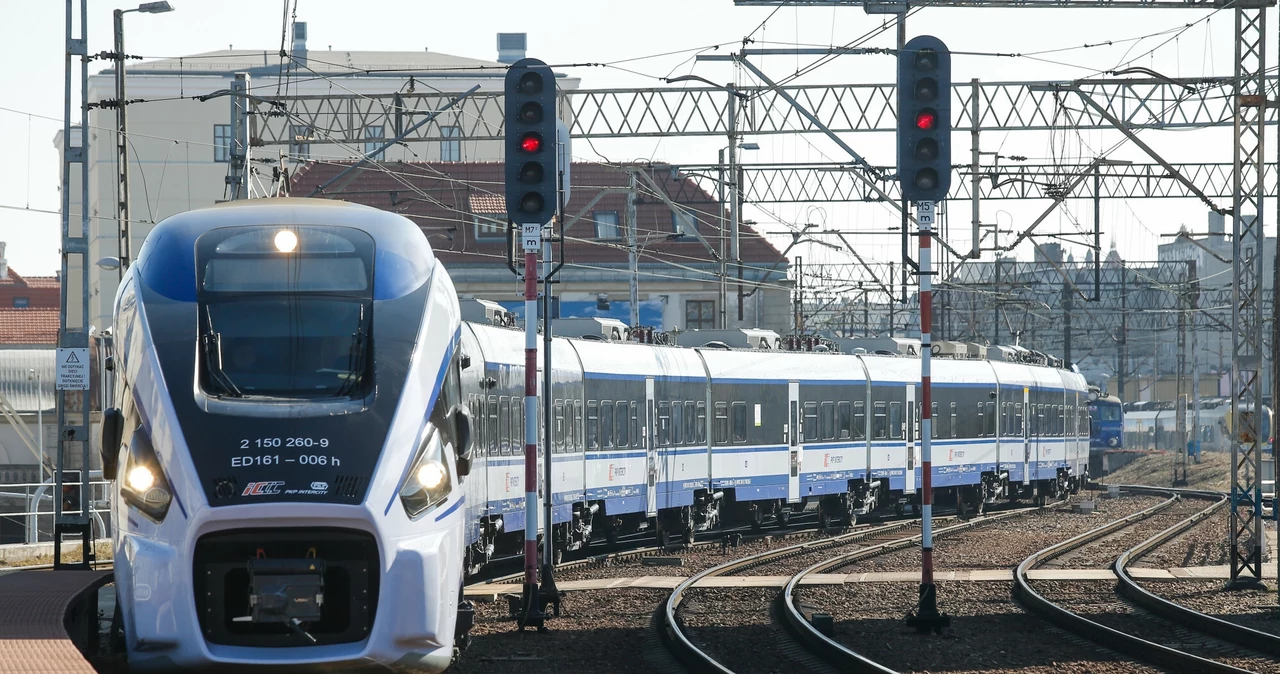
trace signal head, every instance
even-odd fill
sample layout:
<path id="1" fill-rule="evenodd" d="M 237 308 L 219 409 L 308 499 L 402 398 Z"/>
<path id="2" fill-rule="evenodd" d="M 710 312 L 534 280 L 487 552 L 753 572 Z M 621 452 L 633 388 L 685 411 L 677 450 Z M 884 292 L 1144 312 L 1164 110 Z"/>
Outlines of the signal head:
<path id="1" fill-rule="evenodd" d="M 924 138 L 917 142 L 914 152 L 914 157 L 918 160 L 926 162 L 931 162 L 938 158 L 938 144 L 933 138 Z"/>
<path id="2" fill-rule="evenodd" d="M 938 59 L 937 53 L 933 49 L 925 48 L 920 50 L 916 53 L 915 60 L 915 64 L 918 69 L 924 71 L 932 71 L 937 67 Z"/>
<path id="3" fill-rule="evenodd" d="M 519 172 L 519 178 L 521 182 L 528 184 L 535 184 L 541 182 L 544 175 L 544 171 L 542 165 L 537 162 L 526 162 L 521 168 Z"/>
<path id="4" fill-rule="evenodd" d="M 521 198 L 520 205 L 520 212 L 528 214 L 534 214 L 539 213 L 543 210 L 545 203 L 543 196 L 536 192 L 528 192 Z"/>
<path id="5" fill-rule="evenodd" d="M 923 190 L 934 190 L 938 185 L 938 173 L 931 168 L 923 168 L 916 173 L 914 180 L 916 188 Z"/>
<path id="6" fill-rule="evenodd" d="M 931 102 L 935 100 L 938 94 L 938 87 L 937 82 L 934 78 L 926 77 L 918 81 L 915 88 L 915 100 L 923 102 Z"/>
<path id="7" fill-rule="evenodd" d="M 519 118 L 521 122 L 528 124 L 537 124 L 541 122 L 543 118 L 543 108 L 539 103 L 531 101 L 525 103 L 521 108 L 519 112 Z"/>
<path id="8" fill-rule="evenodd" d="M 518 85 L 518 89 L 521 94 L 528 95 L 535 95 L 543 92 L 544 84 L 542 76 L 536 72 L 527 72 L 520 77 Z"/>
<path id="9" fill-rule="evenodd" d="M 541 135 L 536 132 L 527 132 L 522 137 L 519 146 L 522 151 L 531 154 L 539 152 L 542 148 L 543 142 Z"/>
<path id="10" fill-rule="evenodd" d="M 916 128 L 922 131 L 931 131 L 937 126 L 938 118 L 936 111 L 927 107 L 917 113 L 915 119 L 915 124 Z"/>

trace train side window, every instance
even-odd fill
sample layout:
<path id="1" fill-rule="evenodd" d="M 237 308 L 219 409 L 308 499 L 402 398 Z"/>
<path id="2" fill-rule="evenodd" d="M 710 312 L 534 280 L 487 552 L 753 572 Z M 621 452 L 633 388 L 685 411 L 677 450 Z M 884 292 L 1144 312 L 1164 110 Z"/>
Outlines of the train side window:
<path id="1" fill-rule="evenodd" d="M 671 411 L 669 402 L 664 401 L 658 403 L 658 432 L 657 447 L 664 447 L 669 446 L 670 442 L 670 423 Z"/>
<path id="2" fill-rule="evenodd" d="M 565 412 L 564 405 L 564 401 L 558 399 L 554 401 L 553 424 L 553 453 L 561 453 L 564 449 L 565 440 L 564 433 Z"/>
<path id="3" fill-rule="evenodd" d="M 721 402 L 714 403 L 714 425 L 713 423 L 714 443 L 717 445 L 726 445 L 729 441 L 728 428 L 729 430 L 728 413 L 728 407 L 727 403 Z"/>
<path id="4" fill-rule="evenodd" d="M 600 450 L 598 438 L 598 406 L 597 401 L 587 401 L 586 408 L 586 433 L 587 449 L 591 451 Z"/>
<path id="5" fill-rule="evenodd" d="M 941 422 L 938 414 L 939 406 L 938 402 L 932 402 L 930 411 L 931 421 L 930 437 L 935 438 L 939 437 L 939 427 Z"/>
<path id="6" fill-rule="evenodd" d="M 699 401 L 696 403 L 695 422 L 696 426 L 695 431 L 696 444 L 705 445 L 707 441 L 706 435 L 707 417 L 706 401 Z"/>
<path id="7" fill-rule="evenodd" d="M 997 421 L 996 406 L 995 402 L 985 402 L 986 420 L 985 435 L 989 437 L 995 437 L 997 432 Z"/>
<path id="8" fill-rule="evenodd" d="M 745 402 L 732 402 L 732 420 L 733 442 L 736 444 L 745 444 L 747 440 L 748 416 L 747 406 Z"/>
<path id="9" fill-rule="evenodd" d="M 671 418 L 671 444 L 677 446 L 684 443 L 684 422 L 683 405 L 679 400 L 672 403 Z"/>
<path id="10" fill-rule="evenodd" d="M 804 441 L 809 442 L 817 440 L 819 436 L 818 405 L 817 402 L 805 402 L 803 408 L 803 419 L 802 423 L 803 437 Z"/>
<path id="11" fill-rule="evenodd" d="M 614 402 L 610 401 L 600 401 L 600 419 L 598 424 L 600 431 L 600 446 L 604 449 L 608 449 L 613 447 L 614 413 Z"/>
<path id="12" fill-rule="evenodd" d="M 888 426 L 886 414 L 886 402 L 875 402 L 873 409 L 873 425 L 872 430 L 874 439 L 879 439 L 887 438 Z"/>
<path id="13" fill-rule="evenodd" d="M 511 412 L 510 418 L 512 431 L 512 441 L 511 445 L 513 454 L 518 455 L 523 454 L 525 441 L 526 440 L 524 432 L 525 427 L 524 410 L 524 397 L 512 396 L 510 400 Z"/>
<path id="14" fill-rule="evenodd" d="M 501 396 L 498 400 L 498 424 L 500 436 L 500 453 L 505 456 L 511 454 L 511 445 L 512 439 L 509 414 L 510 415 L 509 397 L 505 396 Z"/>
<path id="15" fill-rule="evenodd" d="M 846 401 L 836 402 L 836 422 L 838 439 L 844 440 L 851 439 L 853 431 L 850 425 L 853 423 L 852 410 L 850 403 Z"/>
<path id="16" fill-rule="evenodd" d="M 1024 436 L 1024 405 L 1020 404 L 1014 403 L 1014 434 L 1016 437 L 1020 437 Z"/>
<path id="17" fill-rule="evenodd" d="M 629 404 L 625 401 L 619 401 L 616 405 L 615 417 L 613 421 L 616 427 L 615 440 L 615 445 L 619 448 L 625 449 L 630 448 L 631 438 L 629 431 Z"/>
<path id="18" fill-rule="evenodd" d="M 820 412 L 821 440 L 833 440 L 837 438 L 836 423 L 835 403 L 831 402 L 823 402 L 820 406 Z"/>
<path id="19" fill-rule="evenodd" d="M 634 446 L 640 449 L 645 449 L 647 441 L 647 433 L 643 428 L 639 422 L 640 409 L 639 404 L 635 401 L 629 402 L 630 414 L 630 431 Z"/>
<path id="20" fill-rule="evenodd" d="M 984 436 L 986 427 L 984 413 L 984 404 L 980 402 L 977 405 L 977 436 Z"/>
<path id="21" fill-rule="evenodd" d="M 903 402 L 891 402 L 889 406 L 889 429 L 890 437 L 894 439 L 899 439 L 903 438 L 904 427 Z"/>
<path id="22" fill-rule="evenodd" d="M 501 454 L 500 445 L 499 404 L 497 396 L 491 395 L 488 398 L 487 424 L 488 428 L 488 452 L 489 456 L 497 456 Z"/>
<path id="23" fill-rule="evenodd" d="M 684 401 L 684 440 L 685 444 L 695 444 L 697 433 L 696 429 L 697 425 L 697 418 L 693 401 Z"/>

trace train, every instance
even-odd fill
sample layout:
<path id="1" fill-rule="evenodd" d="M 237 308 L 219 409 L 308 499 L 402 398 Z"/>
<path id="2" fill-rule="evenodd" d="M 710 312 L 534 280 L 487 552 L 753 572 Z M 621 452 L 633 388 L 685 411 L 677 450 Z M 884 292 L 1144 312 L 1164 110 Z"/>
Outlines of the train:
<path id="1" fill-rule="evenodd" d="M 1095 387 L 1091 387 L 1088 409 L 1090 417 L 1090 451 L 1096 453 L 1112 449 L 1121 449 L 1125 446 L 1123 437 L 1124 423 L 1124 415 L 1122 403 L 1118 397 L 1099 392 Z"/>
<path id="2" fill-rule="evenodd" d="M 1127 403 L 1124 410 L 1123 433 L 1125 446 L 1132 449 L 1158 451 L 1182 451 L 1177 431 L 1177 412 L 1175 403 L 1171 401 Z M 1233 418 L 1230 397 L 1207 397 L 1201 399 L 1200 424 L 1196 427 L 1194 409 L 1189 406 L 1185 411 L 1185 426 L 1193 452 L 1227 452 L 1231 450 Z M 1272 441 L 1272 427 L 1273 413 L 1270 406 L 1263 406 L 1263 416 L 1260 430 L 1263 444 L 1269 448 Z"/>
<path id="3" fill-rule="evenodd" d="M 524 531 L 524 336 L 507 314 L 466 322 L 455 288 L 415 223 L 395 214 L 339 201 L 285 198 L 234 202 L 171 216 L 153 228 L 116 293 L 110 368 L 111 406 L 103 412 L 103 474 L 115 482 L 112 501 L 117 626 L 132 670 L 202 667 L 372 664 L 413 671 L 443 672 L 465 640 L 471 614 L 461 594 L 464 579 L 507 550 L 517 550 Z M 668 345 L 660 331 L 613 327 L 553 337 L 551 344 L 550 438 L 539 450 L 551 453 L 551 519 L 542 545 L 557 554 L 646 529 L 669 541 L 730 525 L 786 524 L 795 514 L 812 513 L 829 526 L 882 508 L 917 508 L 921 491 L 921 404 L 919 344 L 900 340 L 848 348 L 820 337 L 748 338 L 741 345 L 713 339 L 685 346 Z M 1024 347 L 963 348 L 940 342 L 933 371 L 933 483 L 940 495 L 977 508 L 1005 497 L 1044 501 L 1078 489 L 1087 474 L 1089 442 L 1088 388 L 1077 370 Z"/>

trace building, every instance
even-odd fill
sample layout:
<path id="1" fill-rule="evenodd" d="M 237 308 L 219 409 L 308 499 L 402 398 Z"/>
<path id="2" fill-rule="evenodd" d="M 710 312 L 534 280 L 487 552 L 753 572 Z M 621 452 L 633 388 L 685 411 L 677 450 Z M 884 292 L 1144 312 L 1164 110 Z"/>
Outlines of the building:
<path id="1" fill-rule="evenodd" d="M 0 309 L 58 308 L 60 303 L 60 285 L 56 277 L 23 277 L 14 269 L 10 267 L 5 256 L 6 244 L 0 240 Z"/>
<path id="2" fill-rule="evenodd" d="M 225 198 L 232 145 L 232 99 L 228 94 L 237 73 L 247 73 L 252 94 L 266 98 L 279 94 L 321 97 L 335 93 L 372 94 L 443 92 L 452 96 L 479 85 L 481 91 L 502 91 L 506 64 L 524 57 L 525 34 L 499 34 L 497 59 L 490 60 L 431 52 L 362 52 L 314 49 L 308 45 L 307 24 L 296 22 L 290 54 L 282 58 L 277 45 L 256 49 L 232 49 L 126 65 L 126 98 L 141 101 L 128 106 L 133 256 L 153 224 L 173 214 L 211 205 Z M 347 161 L 374 150 L 395 136 L 396 126 L 372 119 L 363 129 L 367 142 L 354 146 L 332 142 L 324 130 L 335 113 L 320 112 L 292 125 L 293 143 L 264 149 L 256 136 L 264 120 L 251 116 L 249 136 L 257 190 L 267 188 L 284 151 L 284 167 L 307 162 Z M 89 116 L 93 128 L 89 185 L 91 262 L 117 256 L 117 177 L 114 109 L 93 108 Z M 476 162 L 502 159 L 501 142 L 467 140 L 466 131 L 476 125 L 502 126 L 501 105 L 480 114 L 447 111 L 429 123 L 431 141 L 411 141 L 389 147 L 376 157 L 384 161 Z M 119 271 L 90 265 L 90 323 L 100 328 L 109 326 Z M 113 68 L 90 76 L 88 100 L 116 99 Z M 71 190 L 73 223 L 80 219 L 78 171 L 73 173 Z M 560 90 L 577 89 L 577 78 L 558 76 Z M 80 131 L 77 127 L 69 140 L 72 147 L 80 145 Z M 69 311 L 78 311 L 78 299 L 72 298 Z M 54 143 L 61 150 L 64 140 L 59 132 Z"/>
<path id="3" fill-rule="evenodd" d="M 706 329 L 720 327 L 764 327 L 786 333 L 791 332 L 787 259 L 747 223 L 741 226 L 742 294 L 740 317 L 737 267 L 729 259 L 727 215 L 694 181 L 665 166 L 573 163 L 570 173 L 573 185 L 565 210 L 568 223 L 553 317 L 609 316 L 631 323 L 628 202 L 634 203 L 639 324 L 670 330 Z M 508 266 L 507 216 L 502 192 L 503 164 L 496 162 L 381 163 L 344 172 L 351 164 L 314 161 L 294 176 L 291 194 L 308 197 L 320 185 L 333 181 L 324 195 L 401 213 L 419 223 L 439 259 L 446 265 L 461 297 L 494 300 L 523 315 L 523 285 Z M 562 256 L 557 243 L 552 257 Z"/>

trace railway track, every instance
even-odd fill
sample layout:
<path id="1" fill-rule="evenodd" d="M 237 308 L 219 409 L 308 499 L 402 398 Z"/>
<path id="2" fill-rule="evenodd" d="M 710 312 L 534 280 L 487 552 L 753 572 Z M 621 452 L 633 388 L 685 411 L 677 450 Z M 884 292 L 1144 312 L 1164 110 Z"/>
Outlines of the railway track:
<path id="1" fill-rule="evenodd" d="M 788 579 L 781 592 L 766 589 L 772 596 L 768 609 L 770 631 L 785 633 L 779 648 L 789 657 L 792 666 L 798 663 L 814 671 L 890 671 L 860 656 L 839 644 L 813 624 L 824 620 L 795 600 L 795 590 L 807 577 L 869 557 L 907 548 L 920 542 L 918 519 L 853 532 L 824 540 L 789 546 L 741 558 L 704 570 L 681 583 L 660 608 L 657 623 L 664 645 L 687 667 L 694 671 L 731 672 L 732 668 L 713 652 L 715 647 L 692 634 L 686 620 L 681 619 L 682 607 L 689 603 L 705 603 L 713 609 L 733 610 L 733 603 L 754 592 L 754 601 L 761 601 L 761 588 L 744 589 L 718 588 L 716 598 L 692 598 L 695 592 L 708 592 L 695 586 L 708 579 L 729 576 L 768 565 L 785 565 Z M 989 523 L 1035 511 L 1040 508 L 1022 508 L 945 526 L 958 518 L 954 516 L 936 517 L 935 522 L 943 526 L 935 530 L 935 536 L 944 536 Z M 831 550 L 862 543 L 858 549 L 831 556 Z"/>
<path id="2" fill-rule="evenodd" d="M 1169 495 L 1165 502 L 1033 553 L 1018 566 L 1015 573 L 1015 593 L 1025 608 L 1060 626 L 1119 652 L 1174 671 L 1227 673 L 1280 671 L 1280 664 L 1264 655 L 1280 655 L 1280 638 L 1209 616 L 1165 600 L 1142 588 L 1127 572 L 1128 564 L 1166 543 L 1225 505 L 1225 496 L 1218 492 L 1130 487 L 1123 488 L 1130 493 Z M 1134 546 L 1120 552 L 1111 565 L 1119 582 L 1115 583 L 1094 581 L 1031 581 L 1030 571 L 1067 555 L 1080 554 L 1089 546 L 1119 539 L 1116 534 L 1164 513 L 1181 511 L 1188 514 Z M 1211 502 L 1202 508 L 1201 501 Z"/>

